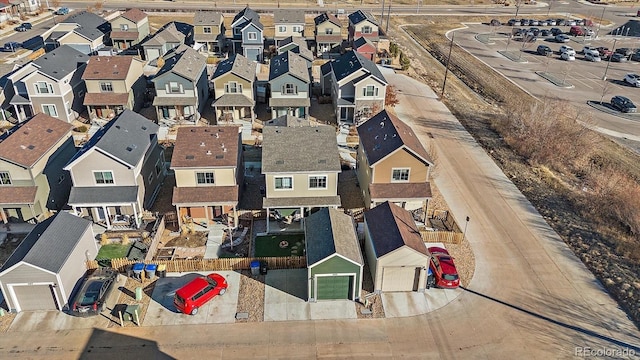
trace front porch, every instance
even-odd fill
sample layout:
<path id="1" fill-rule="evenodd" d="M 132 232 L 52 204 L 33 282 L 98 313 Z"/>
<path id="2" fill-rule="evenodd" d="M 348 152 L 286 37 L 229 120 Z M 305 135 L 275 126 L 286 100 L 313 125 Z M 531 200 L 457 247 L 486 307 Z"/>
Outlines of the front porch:
<path id="1" fill-rule="evenodd" d="M 14 115 L 18 122 L 19 123 L 24 121 L 29 118 L 35 114 L 33 107 L 30 100 L 16 93 L 11 100 L 9 104 L 13 107 L 14 111 Z"/>
<path id="2" fill-rule="evenodd" d="M 288 198 L 263 198 L 263 206 L 266 210 L 266 233 L 281 232 L 300 232 L 304 231 L 304 218 L 314 212 L 315 208 L 329 207 L 338 208 L 341 204 L 340 196 L 327 196 L 325 197 L 310 197 Z"/>
<path id="3" fill-rule="evenodd" d="M 251 99 L 241 94 L 225 94 L 212 102 L 212 106 L 214 110 L 217 123 L 223 122 L 246 121 L 253 122 L 255 119 L 255 114 L 254 110 L 255 102 Z"/>
<path id="4" fill-rule="evenodd" d="M 196 224 L 205 228 L 214 224 L 219 224 L 236 228 L 238 225 L 238 217 L 237 210 L 239 186 L 202 186 L 200 187 L 174 187 L 172 201 L 178 215 L 178 226 L 180 227 L 187 222 Z"/>
<path id="5" fill-rule="evenodd" d="M 276 118 L 280 116 L 287 115 L 295 116 L 299 118 L 308 119 L 309 114 L 310 102 L 310 98 L 269 98 L 269 106 L 271 109 L 271 119 Z"/>
<path id="6" fill-rule="evenodd" d="M 37 187 L 33 186 L 25 186 L 19 187 L 15 186 L 13 187 L 0 187 L 0 221 L 6 224 L 10 222 L 26 222 L 30 221 L 37 222 L 41 219 L 38 218 L 44 214 L 39 202 L 36 204 Z"/>
<path id="7" fill-rule="evenodd" d="M 111 119 L 123 112 L 129 101 L 129 93 L 123 93 L 119 94 L 113 93 L 85 93 L 84 104 L 87 108 L 90 119 Z"/>
<path id="8" fill-rule="evenodd" d="M 106 186 L 102 187 L 72 187 L 68 203 L 72 208 L 74 214 L 91 220 L 95 223 L 105 227 L 108 231 L 117 227 L 120 229 L 136 229 L 140 228 L 142 221 L 142 208 L 138 200 L 138 186 Z"/>
<path id="9" fill-rule="evenodd" d="M 103 227 L 107 230 L 126 230 L 139 229 L 142 224 L 142 219 L 141 212 L 137 208 L 136 204 L 133 203 L 129 204 L 123 204 L 111 206 L 92 206 L 88 207 L 72 206 L 73 212 L 74 215 L 88 219 L 92 221 L 96 224 Z"/>

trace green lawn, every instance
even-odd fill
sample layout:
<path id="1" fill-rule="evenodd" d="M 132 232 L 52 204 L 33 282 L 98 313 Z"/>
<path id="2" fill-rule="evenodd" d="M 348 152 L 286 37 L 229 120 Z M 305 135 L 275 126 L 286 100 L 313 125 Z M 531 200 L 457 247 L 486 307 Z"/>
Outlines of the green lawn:
<path id="1" fill-rule="evenodd" d="M 277 257 L 300 256 L 304 256 L 304 234 L 292 234 L 282 235 L 257 236 L 255 240 L 255 257 Z M 280 247 L 280 243 L 285 241 L 289 244 L 283 248 Z"/>
<path id="2" fill-rule="evenodd" d="M 100 249 L 95 259 L 108 259 L 125 258 L 128 252 L 131 245 L 111 244 L 103 245 Z"/>

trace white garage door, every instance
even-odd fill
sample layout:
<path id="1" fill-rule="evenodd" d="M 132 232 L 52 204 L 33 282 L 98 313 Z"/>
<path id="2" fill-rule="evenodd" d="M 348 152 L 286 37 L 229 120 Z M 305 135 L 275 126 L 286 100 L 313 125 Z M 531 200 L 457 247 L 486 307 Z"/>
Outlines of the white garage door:
<path id="1" fill-rule="evenodd" d="M 57 310 L 54 296 L 49 285 L 33 285 L 31 286 L 14 286 L 13 288 L 21 311 L 36 310 Z"/>
<path id="2" fill-rule="evenodd" d="M 413 291 L 416 275 L 416 269 L 412 267 L 383 267 L 382 292 L 405 291 Z"/>

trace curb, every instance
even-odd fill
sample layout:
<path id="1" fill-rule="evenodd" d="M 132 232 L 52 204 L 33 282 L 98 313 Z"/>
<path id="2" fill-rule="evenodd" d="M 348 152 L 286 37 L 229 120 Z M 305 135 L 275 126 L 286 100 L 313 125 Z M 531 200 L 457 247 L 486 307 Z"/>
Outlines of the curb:
<path id="1" fill-rule="evenodd" d="M 563 88 L 570 89 L 575 87 L 573 84 L 557 78 L 551 73 L 540 71 L 536 71 L 535 73 L 541 77 L 545 79 L 556 86 Z"/>

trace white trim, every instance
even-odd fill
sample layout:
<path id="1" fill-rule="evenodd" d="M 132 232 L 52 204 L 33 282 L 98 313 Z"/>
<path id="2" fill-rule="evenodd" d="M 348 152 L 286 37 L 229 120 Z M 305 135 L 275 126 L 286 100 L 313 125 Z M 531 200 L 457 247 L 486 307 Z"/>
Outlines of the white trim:
<path id="1" fill-rule="evenodd" d="M 41 108 L 42 112 L 43 113 L 52 117 L 59 118 L 60 113 L 59 113 L 56 105 L 54 104 L 41 104 Z M 49 107 L 52 106 L 56 114 L 55 115 L 47 114 L 44 109 L 46 108 L 44 107 Z"/>
<path id="2" fill-rule="evenodd" d="M 96 186 L 117 186 L 113 172 L 113 170 L 91 170 L 93 177 L 95 187 Z M 107 172 L 111 173 L 112 183 L 108 183 L 100 184 L 98 183 L 96 177 L 95 178 L 95 173 L 107 173 Z"/>
<path id="3" fill-rule="evenodd" d="M 316 191 L 321 190 L 319 191 L 325 190 L 329 190 L 329 178 L 328 174 L 316 174 L 318 175 L 313 174 L 309 174 L 307 180 L 307 184 L 308 190 L 312 191 Z M 325 179 L 325 187 L 323 188 L 319 187 L 313 188 L 310 185 L 310 181 L 311 177 L 317 177 L 315 178 L 324 177 Z"/>
<path id="4" fill-rule="evenodd" d="M 20 283 L 6 284 L 12 299 L 16 312 L 21 312 L 22 309 L 17 298 L 17 296 L 14 290 L 14 287 L 33 286 L 40 286 L 44 285 L 53 286 L 54 301 L 57 309 L 59 312 L 62 308 L 57 292 L 55 289 L 59 286 L 52 282 L 38 282 L 36 283 Z"/>
<path id="5" fill-rule="evenodd" d="M 401 145 L 403 146 L 399 147 L 387 155 L 372 164 L 369 165 L 372 166 L 379 163 L 383 161 L 395 153 L 399 150 L 403 149 L 409 152 L 416 157 L 424 162 L 424 163 L 430 165 L 428 166 L 433 166 L 433 164 L 425 159 L 414 151 L 409 148 L 405 145 Z"/>
<path id="6" fill-rule="evenodd" d="M 391 172 L 390 182 L 393 183 L 410 183 L 411 169 L 410 167 L 392 167 L 391 170 L 392 174 Z M 396 180 L 393 175 L 396 170 L 400 171 L 407 170 L 407 179 L 405 180 Z"/>
<path id="7" fill-rule="evenodd" d="M 56 275 L 56 273 L 45 269 L 35 265 L 28 263 L 23 260 L 6 269 L 0 273 L 0 277 L 7 273 L 12 271 L 16 268 L 21 265 L 29 266 L 36 269 L 47 273 L 52 275 Z"/>
<path id="8" fill-rule="evenodd" d="M 293 191 L 294 189 L 294 176 L 292 175 L 283 175 L 281 176 L 274 176 L 273 179 L 273 187 L 274 191 Z M 278 178 L 290 178 L 291 180 L 291 188 L 280 188 L 280 189 L 276 187 L 276 179 Z"/>
<path id="9" fill-rule="evenodd" d="M 314 291 L 314 296 L 315 294 L 314 301 L 316 302 L 318 301 L 317 286 L 317 279 L 320 277 L 326 277 L 347 276 L 352 276 L 354 281 L 354 285 L 353 287 L 351 299 L 346 299 L 349 300 L 353 299 L 354 300 L 355 300 L 356 288 L 359 287 L 355 285 L 357 273 L 334 273 L 332 274 L 318 274 L 314 275 L 313 279 Z M 325 301 L 332 301 L 336 299 L 334 299 L 328 299 Z"/>
<path id="10" fill-rule="evenodd" d="M 344 260 L 348 261 L 354 264 L 355 265 L 362 267 L 364 265 L 358 263 L 353 260 L 346 257 L 342 255 L 337 253 L 334 253 L 330 255 L 314 263 L 315 264 L 308 265 L 309 268 L 312 268 L 321 263 L 334 256 L 337 256 Z"/>

